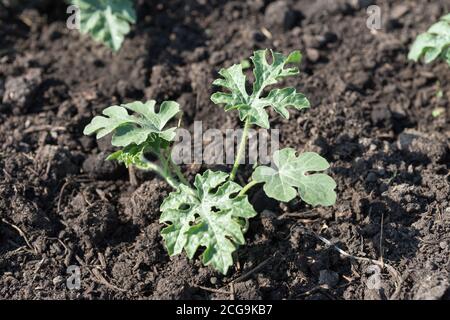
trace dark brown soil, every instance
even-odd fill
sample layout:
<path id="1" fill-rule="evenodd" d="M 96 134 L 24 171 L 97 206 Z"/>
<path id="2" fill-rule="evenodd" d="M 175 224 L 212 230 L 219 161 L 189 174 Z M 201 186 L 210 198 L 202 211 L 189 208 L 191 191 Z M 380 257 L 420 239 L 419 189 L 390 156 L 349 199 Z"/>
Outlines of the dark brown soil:
<path id="1" fill-rule="evenodd" d="M 382 7 L 383 29 L 375 33 L 367 29 L 365 7 L 374 1 L 288 1 L 284 4 L 261 0 L 245 1 L 190 0 L 153 1 L 138 0 L 139 21 L 117 54 L 65 27 L 65 5 L 41 5 L 15 13 L 0 8 L 0 189 L 0 299 L 76 298 L 97 299 L 230 299 L 232 294 L 212 292 L 200 287 L 230 291 L 228 283 L 263 263 L 257 271 L 234 283 L 234 297 L 238 299 L 450 299 L 450 151 L 450 70 L 444 62 L 427 66 L 406 61 L 408 48 L 415 37 L 450 9 L 450 1 L 376 1 Z M 182 255 L 169 259 L 160 236 L 159 205 L 171 189 L 154 174 L 138 173 L 139 187 L 133 188 L 129 183 L 126 169 L 103 159 L 112 150 L 107 142 L 82 135 L 82 130 L 93 115 L 112 104 L 152 98 L 179 100 L 185 113 L 185 125 L 191 126 L 194 120 L 203 120 L 206 127 L 222 129 L 240 126 L 236 114 L 226 114 L 209 100 L 212 82 L 220 68 L 240 61 L 259 48 L 270 48 L 285 53 L 298 49 L 305 53 L 301 76 L 288 82 L 310 97 L 313 106 L 310 110 L 295 113 L 289 122 L 276 117 L 272 124 L 281 130 L 282 145 L 321 153 L 332 163 L 331 175 L 337 180 L 338 202 L 331 208 L 312 208 L 297 202 L 281 205 L 266 198 L 256 189 L 250 197 L 261 214 L 251 222 L 246 245 L 239 250 L 236 266 L 225 277 Z M 367 289 L 370 262 L 346 258 L 314 236 L 319 234 L 353 256 L 383 261 L 393 268 L 382 268 L 381 289 Z M 81 266 L 81 290 L 66 289 L 66 270 L 69 265 Z M 186 167 L 190 177 L 208 167 Z M 433 118 L 432 111 L 439 106 L 445 109 L 442 115 Z"/>

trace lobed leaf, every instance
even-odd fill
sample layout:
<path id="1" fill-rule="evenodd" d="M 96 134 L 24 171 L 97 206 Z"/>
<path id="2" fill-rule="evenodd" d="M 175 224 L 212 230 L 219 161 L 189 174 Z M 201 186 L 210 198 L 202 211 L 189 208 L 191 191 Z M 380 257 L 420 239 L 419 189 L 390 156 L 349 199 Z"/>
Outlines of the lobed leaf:
<path id="1" fill-rule="evenodd" d="M 440 19 L 440 21 L 431 26 L 428 31 L 418 36 L 412 46 L 408 55 L 408 59 L 414 60 L 416 62 L 423 57 L 425 63 L 429 63 L 439 58 L 443 58 L 450 66 L 450 14 L 447 14 Z"/>
<path id="2" fill-rule="evenodd" d="M 226 111 L 238 109 L 241 121 L 249 119 L 250 123 L 265 128 L 269 128 L 269 119 L 268 114 L 265 108 L 270 106 L 284 118 L 289 118 L 288 107 L 292 107 L 298 110 L 311 107 L 308 100 L 302 93 L 297 93 L 294 88 L 276 89 L 272 90 L 266 97 L 261 97 L 264 91 L 267 87 L 277 83 L 281 78 L 296 75 L 300 72 L 297 67 L 286 68 L 286 65 L 292 63 L 300 63 L 301 59 L 301 55 L 299 51 L 295 51 L 286 57 L 279 53 L 270 51 L 272 58 L 272 64 L 267 61 L 268 50 L 260 50 L 255 52 L 251 59 L 254 66 L 253 71 L 255 79 L 253 86 L 253 91 L 250 96 L 246 89 L 246 77 L 243 72 L 242 68 L 242 64 L 237 64 L 225 69 L 220 70 L 219 74 L 223 77 L 212 82 L 214 85 L 224 87 L 229 92 L 219 92 L 215 93 L 211 96 L 211 100 L 216 104 L 224 104 Z"/>
<path id="3" fill-rule="evenodd" d="M 329 164 L 324 158 L 313 152 L 306 152 L 297 157 L 295 149 L 287 148 L 275 152 L 273 158 L 276 169 L 265 166 L 257 167 L 252 176 L 252 178 L 255 182 L 264 183 L 263 189 L 268 196 L 280 201 L 287 202 L 295 198 L 299 192 L 301 198 L 306 202 L 314 206 L 319 205 L 329 206 L 334 204 L 336 200 L 336 194 L 334 190 L 336 186 L 335 181 L 328 175 L 321 173 L 307 174 L 313 172 L 323 171 L 329 168 Z"/>
<path id="4" fill-rule="evenodd" d="M 95 40 L 105 44 L 115 51 L 119 50 L 124 40 L 126 34 L 130 33 L 130 24 L 136 23 L 136 14 L 131 0 L 72 0 L 71 2 L 79 8 L 80 20 L 80 32 L 84 34 L 89 33 Z"/>
<path id="5" fill-rule="evenodd" d="M 140 145 L 131 145 L 124 148 L 113 153 L 106 158 L 106 160 L 115 160 L 119 162 L 124 164 L 127 168 L 131 165 L 138 167 L 144 167 L 146 163 L 145 162 L 144 153 L 146 148 L 146 144 L 144 143 Z"/>
<path id="6" fill-rule="evenodd" d="M 248 201 L 247 196 L 236 196 L 242 188 L 236 183 L 227 180 L 228 174 L 221 172 L 208 171 L 195 177 L 194 190 L 182 184 L 178 190 L 169 194 L 161 206 L 161 212 L 160 223 L 170 223 L 167 227 L 163 229 L 162 233 L 169 255 L 180 254 L 184 249 L 190 259 L 192 259 L 201 246 L 205 248 L 201 256 L 203 264 L 212 266 L 225 275 L 233 262 L 232 253 L 245 242 L 242 229 L 241 220 L 253 217 L 257 214 Z"/>
<path id="7" fill-rule="evenodd" d="M 83 133 L 86 135 L 97 133 L 98 140 L 113 131 L 112 142 L 114 146 L 126 147 L 134 144 L 139 145 L 145 142 L 154 143 L 161 143 L 172 141 L 175 137 L 175 128 L 163 129 L 166 125 L 180 110 L 178 103 L 171 101 L 162 102 L 159 113 L 155 112 L 155 106 L 156 102 L 153 99 L 145 103 L 139 102 L 135 102 L 118 106 L 112 106 L 103 110 L 103 116 L 97 116 L 92 119 L 91 123 L 86 126 Z M 128 111 L 135 112 L 129 115 Z"/>

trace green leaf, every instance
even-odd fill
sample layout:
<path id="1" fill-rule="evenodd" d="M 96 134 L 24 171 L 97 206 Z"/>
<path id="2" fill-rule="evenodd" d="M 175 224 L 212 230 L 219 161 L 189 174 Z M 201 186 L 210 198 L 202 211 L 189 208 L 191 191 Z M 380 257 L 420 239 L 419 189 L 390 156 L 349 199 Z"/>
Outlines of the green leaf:
<path id="1" fill-rule="evenodd" d="M 103 114 L 107 117 L 101 116 L 97 116 L 92 119 L 91 123 L 86 126 L 84 130 L 85 135 L 96 133 L 98 140 L 113 131 L 112 145 L 116 146 L 125 147 L 134 144 L 139 145 L 147 141 L 162 144 L 173 140 L 176 134 L 175 132 L 176 128 L 163 129 L 165 126 L 180 110 L 178 103 L 171 101 L 162 102 L 159 113 L 154 112 L 156 103 L 153 99 L 145 103 L 139 102 L 135 102 L 118 106 L 112 106 L 104 109 Z M 128 110 L 134 112 L 134 114 L 129 115 Z"/>
<path id="2" fill-rule="evenodd" d="M 295 51 L 286 57 L 279 53 L 271 51 L 272 61 L 270 64 L 267 60 L 268 50 L 260 50 L 255 52 L 251 59 L 254 66 L 253 71 L 255 79 L 253 86 L 253 91 L 250 96 L 246 89 L 246 77 L 243 72 L 241 63 L 219 71 L 222 78 L 215 80 L 212 84 L 226 88 L 230 92 L 219 92 L 215 93 L 211 96 L 211 100 L 216 104 L 224 104 L 226 111 L 238 109 L 241 121 L 249 119 L 250 124 L 254 124 L 264 128 L 269 128 L 269 119 L 268 114 L 265 108 L 270 106 L 278 113 L 285 118 L 289 118 L 288 107 L 292 107 L 298 110 L 311 107 L 308 100 L 302 93 L 297 93 L 294 88 L 276 89 L 272 90 L 265 98 L 261 96 L 267 87 L 275 84 L 281 79 L 285 77 L 297 75 L 299 71 L 297 67 L 286 68 L 286 65 L 292 63 L 300 63 L 301 59 L 301 55 L 299 51 Z"/>
<path id="3" fill-rule="evenodd" d="M 208 171 L 195 177 L 194 190 L 184 185 L 180 185 L 179 189 L 168 196 L 161 206 L 162 214 L 160 218 L 160 223 L 170 223 L 167 227 L 163 229 L 162 233 L 169 255 L 179 254 L 184 249 L 191 260 L 200 247 L 205 248 L 201 256 L 204 265 L 210 265 L 225 275 L 233 262 L 232 253 L 241 245 L 245 243 L 242 228 L 242 220 L 249 219 L 257 214 L 248 201 L 247 197 L 237 195 L 242 188 L 236 183 L 227 180 L 228 174 L 221 172 Z"/>
<path id="4" fill-rule="evenodd" d="M 126 34 L 130 33 L 130 24 L 137 22 L 132 0 L 72 0 L 71 2 L 79 8 L 80 20 L 80 32 L 84 34 L 89 33 L 95 40 L 105 44 L 115 51 L 119 50 L 124 40 Z"/>
<path id="5" fill-rule="evenodd" d="M 140 145 L 131 145 L 124 148 L 113 153 L 106 158 L 106 160 L 115 160 L 119 162 L 119 163 L 124 163 L 124 165 L 128 168 L 131 164 L 137 167 L 141 167 L 145 166 L 144 152 L 146 148 L 146 143 L 144 143 Z"/>
<path id="6" fill-rule="evenodd" d="M 442 17 L 440 21 L 431 26 L 428 31 L 418 36 L 412 46 L 408 55 L 408 59 L 413 60 L 417 62 L 420 58 L 424 57 L 424 62 L 429 63 L 439 58 L 441 58 L 450 64 L 450 55 L 449 51 L 450 43 L 450 14 L 449 14 Z"/>
<path id="7" fill-rule="evenodd" d="M 306 152 L 297 157 L 295 149 L 287 148 L 278 151 L 274 153 L 273 160 L 276 168 L 261 166 L 254 171 L 252 178 L 255 182 L 264 183 L 263 191 L 270 197 L 280 201 L 287 202 L 293 199 L 297 196 L 297 190 L 302 199 L 309 204 L 314 206 L 319 205 L 330 206 L 334 204 L 336 200 L 336 194 L 334 190 L 336 186 L 335 181 L 328 175 L 321 173 L 307 174 L 313 172 L 323 171 L 329 168 L 329 164 L 324 158 L 313 152 Z"/>

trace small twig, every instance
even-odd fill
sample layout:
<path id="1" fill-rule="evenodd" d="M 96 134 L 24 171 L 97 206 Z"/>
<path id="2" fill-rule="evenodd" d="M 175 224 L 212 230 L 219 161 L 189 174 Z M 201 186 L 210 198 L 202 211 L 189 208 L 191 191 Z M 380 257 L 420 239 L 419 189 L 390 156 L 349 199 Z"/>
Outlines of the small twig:
<path id="1" fill-rule="evenodd" d="M 15 229 L 24 240 L 25 242 L 31 251 L 32 250 L 36 255 L 37 253 L 37 251 L 35 247 L 31 245 L 31 244 L 28 239 L 28 238 L 24 232 L 17 226 L 11 223 L 4 219 L 2 219 L 2 223 L 3 222 Z"/>
<path id="2" fill-rule="evenodd" d="M 394 292 L 389 299 L 394 300 L 398 298 L 403 281 L 398 272 L 390 265 L 381 261 L 363 257 L 354 256 L 341 249 L 322 236 L 318 235 L 311 231 L 305 230 L 305 231 L 311 234 L 329 246 L 332 247 L 345 257 L 360 261 L 370 262 L 371 263 L 377 265 L 382 268 L 386 268 L 392 277 L 396 279 L 396 288 Z"/>
<path id="3" fill-rule="evenodd" d="M 232 281 L 230 284 L 231 295 L 230 299 L 233 300 L 235 300 L 235 289 L 234 284 Z"/>
<path id="4" fill-rule="evenodd" d="M 71 181 L 70 180 L 66 180 L 61 189 L 59 195 L 57 206 L 57 211 L 58 215 L 60 213 L 61 205 L 62 201 L 63 193 L 65 190 L 65 189 Z"/>
<path id="5" fill-rule="evenodd" d="M 273 37 L 271 32 L 266 28 L 265 27 L 261 27 L 261 31 L 264 35 L 266 38 L 271 39 L 273 38 L 271 37 Z"/>
<path id="6" fill-rule="evenodd" d="M 45 257 L 43 257 L 38 263 L 34 273 L 34 275 L 31 281 L 31 285 L 34 282 L 37 276 L 37 274 L 41 268 L 45 260 Z"/>
<path id="7" fill-rule="evenodd" d="M 418 238 L 419 241 L 425 244 L 430 245 L 436 245 L 443 241 L 448 240 L 450 239 L 450 236 L 446 236 L 448 237 L 443 237 L 437 240 L 425 240 L 421 238 Z"/>
<path id="8" fill-rule="evenodd" d="M 200 289 L 214 293 L 229 295 L 233 294 L 231 293 L 233 292 L 223 290 L 221 289 L 217 289 L 205 287 L 200 285 L 196 285 L 194 284 L 193 286 Z"/>
<path id="9" fill-rule="evenodd" d="M 316 218 L 320 216 L 320 214 L 311 210 L 305 212 L 291 213 L 288 212 L 281 215 L 277 218 L 277 220 L 281 220 L 287 217 L 293 218 L 308 219 L 312 219 Z"/>
<path id="10" fill-rule="evenodd" d="M 299 294 L 297 297 L 306 296 L 312 295 L 313 294 L 319 291 L 328 290 L 330 289 L 328 285 L 324 284 L 323 285 L 319 285 L 305 292 Z"/>
<path id="11" fill-rule="evenodd" d="M 229 284 L 239 282 L 245 281 L 247 279 L 253 274 L 257 272 L 266 266 L 276 255 L 275 253 L 274 255 L 273 255 L 265 260 L 259 264 L 257 266 L 241 276 L 231 281 Z"/>
<path id="12" fill-rule="evenodd" d="M 379 248 L 380 246 L 380 260 L 382 264 L 383 262 L 383 240 L 384 222 L 384 213 L 383 211 L 381 218 L 380 235 Z"/>
<path id="13" fill-rule="evenodd" d="M 126 292 L 127 290 L 120 288 L 108 282 L 98 269 L 94 268 L 91 270 L 88 269 L 92 276 L 93 275 L 94 276 L 93 280 L 98 283 L 101 284 L 102 284 L 113 290 L 122 292 Z"/>

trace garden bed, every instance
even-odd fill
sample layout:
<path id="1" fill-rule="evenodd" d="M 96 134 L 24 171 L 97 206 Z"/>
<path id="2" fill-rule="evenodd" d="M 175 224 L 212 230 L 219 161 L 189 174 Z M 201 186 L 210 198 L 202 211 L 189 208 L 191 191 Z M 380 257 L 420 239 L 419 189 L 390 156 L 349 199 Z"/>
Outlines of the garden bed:
<path id="1" fill-rule="evenodd" d="M 428 66 L 407 61 L 407 52 L 414 38 L 450 10 L 444 1 L 377 1 L 383 16 L 382 30 L 372 31 L 366 27 L 367 14 L 362 1 L 286 1 L 287 6 L 261 1 L 137 1 L 138 21 L 117 54 L 75 31 L 66 29 L 65 5 L 43 5 L 15 14 L 0 11 L 0 96 L 8 95 L 8 103 L 0 104 L 0 298 L 37 299 L 41 298 L 72 299 L 368 299 L 450 299 L 450 147 L 450 68 L 441 61 Z M 251 220 L 245 246 L 240 247 L 235 265 L 225 277 L 200 263 L 199 259 L 188 260 L 184 254 L 169 258 L 160 235 L 159 206 L 171 188 L 155 174 L 137 172 L 139 187 L 130 185 L 126 168 L 103 159 L 113 150 L 108 142 L 82 135 L 83 127 L 105 107 L 118 103 L 149 99 L 178 101 L 183 109 L 185 126 L 192 129 L 194 120 L 202 120 L 204 128 L 226 129 L 239 127 L 239 117 L 211 103 L 212 83 L 219 69 L 241 61 L 259 48 L 271 48 L 285 54 L 298 49 L 304 53 L 301 76 L 285 81 L 305 94 L 313 104 L 309 111 L 295 111 L 289 121 L 276 117 L 272 125 L 280 130 L 281 146 L 319 153 L 331 163 L 330 175 L 336 180 L 338 197 L 335 206 L 314 208 L 296 201 L 286 205 L 271 201 L 258 187 L 250 193 L 250 201 L 261 214 Z M 81 290 L 69 290 L 66 286 L 67 266 L 81 266 Z M 389 265 L 381 268 L 381 288 L 369 289 L 372 259 Z M 190 179 L 211 166 L 185 165 Z M 319 235 L 356 258 L 347 257 L 325 243 Z"/>

